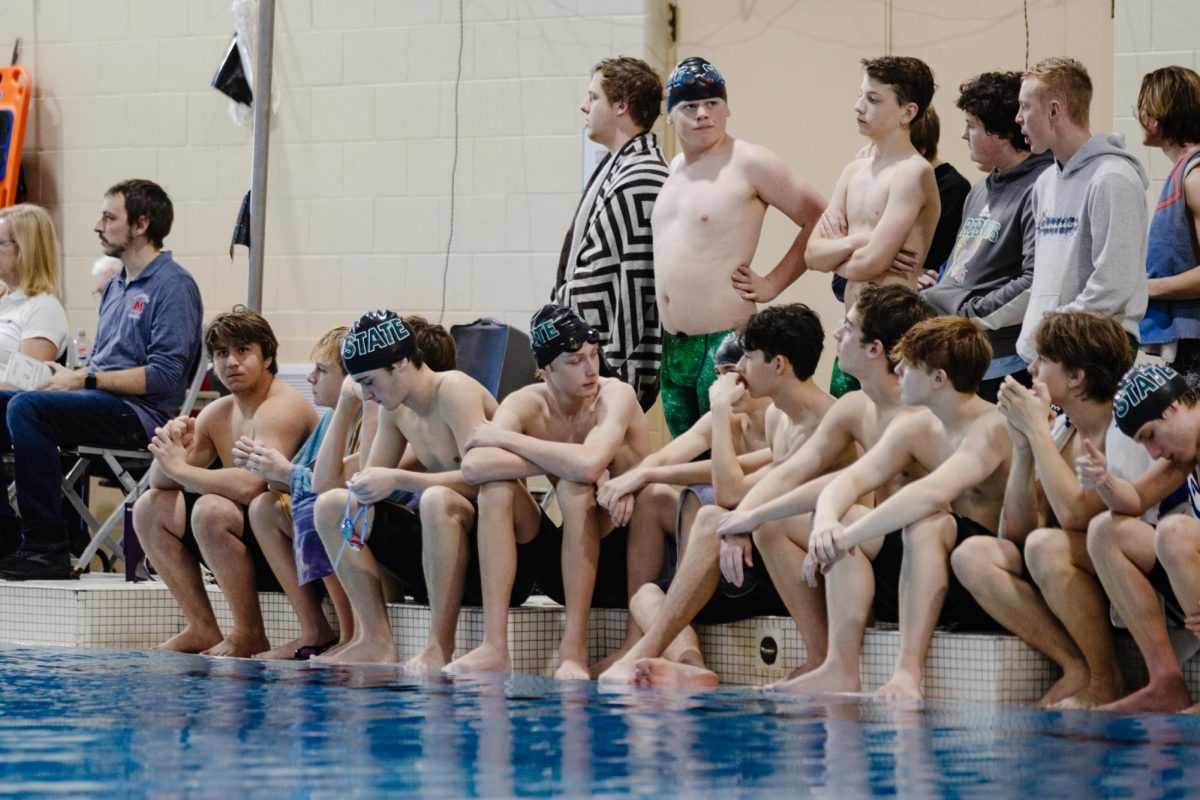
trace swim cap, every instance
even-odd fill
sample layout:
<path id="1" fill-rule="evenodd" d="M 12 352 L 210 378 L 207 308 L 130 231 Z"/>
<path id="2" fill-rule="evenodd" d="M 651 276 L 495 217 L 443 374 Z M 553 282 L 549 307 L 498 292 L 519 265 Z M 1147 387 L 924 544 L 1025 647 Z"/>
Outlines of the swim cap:
<path id="1" fill-rule="evenodd" d="M 343 341 L 341 352 L 343 366 L 347 374 L 354 375 L 389 366 L 414 355 L 417 351 L 416 338 L 408 324 L 394 312 L 387 310 L 379 310 L 365 313 L 353 326 Z"/>
<path id="2" fill-rule="evenodd" d="M 722 341 L 719 345 L 714 355 L 714 365 L 733 365 L 738 363 L 744 354 L 744 350 L 736 333 L 730 332 Z"/>
<path id="3" fill-rule="evenodd" d="M 1170 367 L 1156 364 L 1144 364 L 1133 367 L 1122 378 L 1114 398 L 1114 419 L 1119 429 L 1132 439 L 1142 426 L 1161 417 L 1170 404 L 1189 390 L 1189 385 L 1183 377 Z"/>
<path id="4" fill-rule="evenodd" d="M 714 98 L 727 99 L 725 79 L 713 65 L 701 57 L 690 57 L 681 61 L 670 74 L 667 84 L 667 108 L 668 114 L 678 102 Z"/>
<path id="5" fill-rule="evenodd" d="M 572 310 L 555 304 L 546 304 L 531 318 L 531 348 L 538 367 L 543 369 L 562 353 L 578 351 L 585 343 L 595 343 L 599 341 L 599 332 L 588 324 Z"/>

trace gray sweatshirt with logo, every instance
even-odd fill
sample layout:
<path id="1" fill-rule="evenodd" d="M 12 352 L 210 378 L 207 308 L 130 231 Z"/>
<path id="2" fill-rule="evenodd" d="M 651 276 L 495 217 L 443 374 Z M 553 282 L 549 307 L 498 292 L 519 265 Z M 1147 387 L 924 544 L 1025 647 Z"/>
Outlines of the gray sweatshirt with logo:
<path id="1" fill-rule="evenodd" d="M 1045 313 L 1057 310 L 1086 310 L 1113 316 L 1136 339 L 1147 302 L 1147 280 L 1144 266 L 1147 246 L 1148 212 L 1145 191 L 1149 183 L 1141 163 L 1124 149 L 1123 138 L 1115 134 L 1098 134 L 1091 137 L 1066 163 L 1046 169 L 1037 179 L 1031 200 L 1036 227 L 1034 276 L 1017 350 L 1028 363 L 1034 358 L 1034 332 Z"/>
<path id="2" fill-rule="evenodd" d="M 986 329 L 996 358 L 1014 354 L 1027 305 L 1034 272 L 1034 247 L 1035 227 L 1031 203 L 1033 186 L 1038 177 L 1054 160 L 1047 154 L 1030 156 L 1019 164 L 1004 170 L 995 170 L 973 186 L 965 201 L 962 220 L 951 254 L 938 284 L 921 295 L 941 314 L 965 316 L 976 320 Z"/>

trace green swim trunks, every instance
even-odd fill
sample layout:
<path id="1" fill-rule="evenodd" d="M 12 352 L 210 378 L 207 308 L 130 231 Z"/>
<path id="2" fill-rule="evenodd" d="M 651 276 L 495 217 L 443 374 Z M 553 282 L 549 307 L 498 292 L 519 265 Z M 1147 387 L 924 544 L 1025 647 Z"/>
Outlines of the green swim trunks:
<path id="1" fill-rule="evenodd" d="M 835 356 L 835 361 L 832 369 L 830 387 L 830 393 L 834 398 L 838 398 L 850 392 L 861 389 L 861 385 L 857 379 L 850 375 L 841 371 L 837 360 Z"/>
<path id="2" fill-rule="evenodd" d="M 709 410 L 709 388 L 717 378 L 714 363 L 715 352 L 730 331 L 725 331 L 689 336 L 663 332 L 660 385 L 664 414 L 671 436 L 676 437 L 688 430 Z"/>

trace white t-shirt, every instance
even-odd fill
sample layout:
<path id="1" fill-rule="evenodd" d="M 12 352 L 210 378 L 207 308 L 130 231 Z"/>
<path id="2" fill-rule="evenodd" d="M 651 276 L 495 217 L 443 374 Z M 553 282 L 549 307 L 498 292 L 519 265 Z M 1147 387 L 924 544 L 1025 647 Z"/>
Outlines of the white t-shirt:
<path id="1" fill-rule="evenodd" d="M 42 293 L 30 298 L 20 289 L 10 292 L 0 299 L 0 364 L 6 364 L 13 352 L 18 351 L 23 340 L 33 338 L 45 338 L 56 346 L 56 358 L 63 354 L 68 338 L 68 321 L 62 305 L 52 294 Z"/>

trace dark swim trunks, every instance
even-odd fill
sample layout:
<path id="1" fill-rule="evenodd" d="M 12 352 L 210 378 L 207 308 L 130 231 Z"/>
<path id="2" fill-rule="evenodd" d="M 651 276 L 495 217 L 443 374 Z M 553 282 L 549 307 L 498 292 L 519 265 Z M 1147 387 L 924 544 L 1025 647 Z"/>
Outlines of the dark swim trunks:
<path id="1" fill-rule="evenodd" d="M 886 535 L 881 549 L 874 560 L 875 590 L 874 610 L 877 622 L 899 623 L 899 597 L 900 569 L 903 556 L 903 541 L 901 531 L 896 530 Z M 937 625 L 939 629 L 954 631 L 997 631 L 1003 629 L 979 605 L 967 589 L 958 581 L 953 571 L 949 569 L 949 584 Z M 970 537 L 979 535 L 996 536 L 992 532 L 970 519 L 954 514 L 957 525 L 956 547 Z"/>
<path id="2" fill-rule="evenodd" d="M 243 527 L 241 540 L 254 564 L 255 572 L 255 589 L 260 592 L 278 592 L 282 589 L 263 553 L 252 530 L 248 514 L 248 507 L 242 506 L 243 516 Z M 193 554 L 199 562 L 208 566 L 202 555 L 192 527 L 192 515 L 194 507 L 201 495 L 184 491 L 185 509 L 185 528 L 182 542 L 186 549 Z"/>
<path id="3" fill-rule="evenodd" d="M 385 500 L 374 505 L 375 514 L 367 544 L 377 561 L 399 579 L 406 593 L 418 603 L 428 604 L 428 590 L 423 570 L 422 547 L 422 528 L 419 513 L 407 507 Z M 478 517 L 477 513 L 469 534 L 470 555 L 464 586 L 462 606 L 482 607 L 482 594 L 479 555 L 476 526 Z M 520 606 L 533 591 L 534 577 L 531 545 L 517 545 L 517 570 L 510 598 L 510 606 Z"/>
<path id="4" fill-rule="evenodd" d="M 726 331 L 690 336 L 664 332 L 663 337 L 660 383 L 664 415 L 672 437 L 680 435 L 692 427 L 709 409 L 709 389 L 716 379 L 715 362 L 716 351 L 730 331 Z"/>
<path id="5" fill-rule="evenodd" d="M 601 540 L 591 608 L 626 609 L 628 604 L 626 562 L 628 527 L 621 527 L 613 530 Z M 540 530 L 536 538 L 526 545 L 531 572 L 535 578 L 538 589 L 559 604 L 565 605 L 565 593 L 561 566 L 563 534 L 562 529 L 546 516 L 543 510 Z"/>

